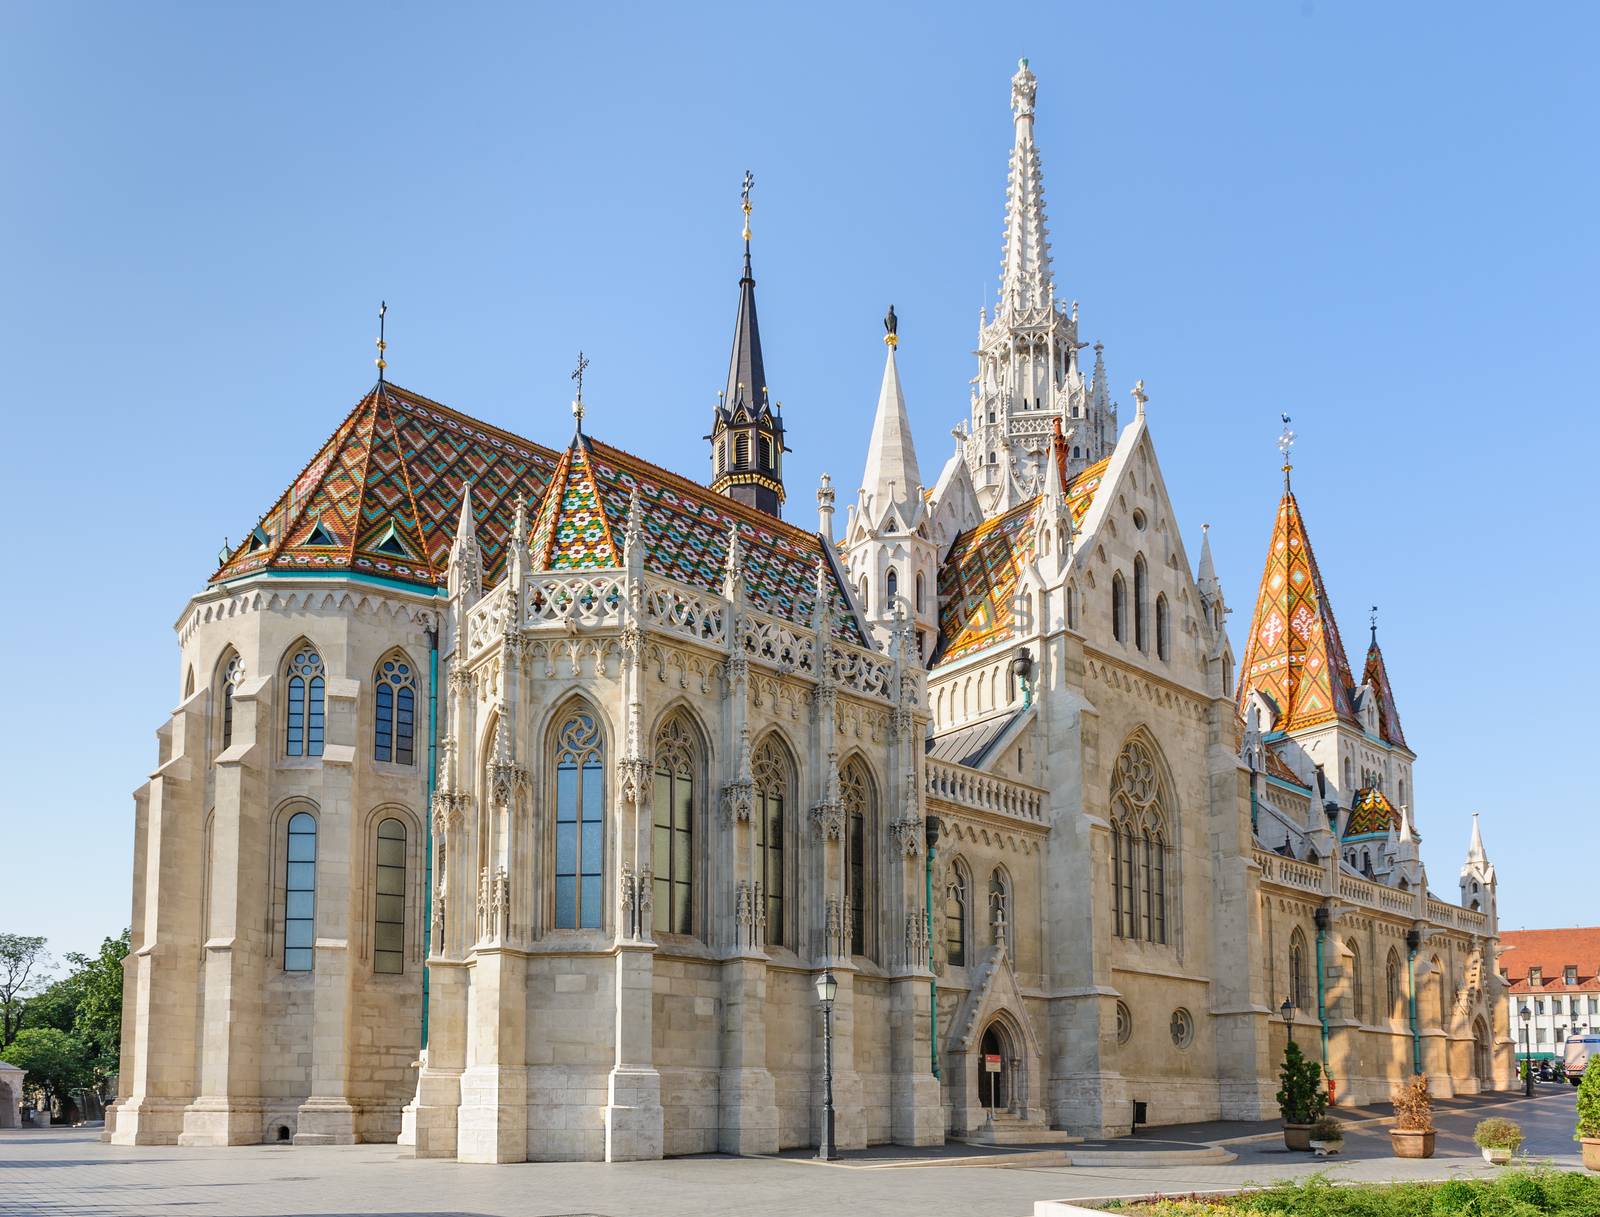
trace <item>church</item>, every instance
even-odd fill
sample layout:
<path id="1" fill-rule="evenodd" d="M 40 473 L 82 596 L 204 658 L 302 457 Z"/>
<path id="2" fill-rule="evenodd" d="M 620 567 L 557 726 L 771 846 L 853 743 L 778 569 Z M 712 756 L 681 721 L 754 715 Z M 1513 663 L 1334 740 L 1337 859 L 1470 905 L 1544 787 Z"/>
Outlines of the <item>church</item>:
<path id="1" fill-rule="evenodd" d="M 1023 60 L 1010 84 L 1011 144 L 999 293 L 981 319 L 969 401 L 942 465 L 914 445 L 891 310 L 872 436 L 842 519 L 829 477 L 791 518 L 783 457 L 802 437 L 770 395 L 757 319 L 747 176 L 743 265 L 727 384 L 711 419 L 704 481 L 669 471 L 586 431 L 580 378 L 571 433 L 529 440 L 388 381 L 380 338 L 379 377 L 183 608 L 177 624 L 179 702 L 159 728 L 156 766 L 139 790 L 119 1100 L 107 1116 L 108 1139 L 125 1145 L 399 1142 L 417 1155 L 480 1162 L 647 1159 L 695 1153 L 765 1154 L 818 1142 L 824 1102 L 819 976 L 832 973 L 832 1091 L 839 1148 L 1126 1135 L 1134 1124 L 1275 1117 L 1276 1070 L 1288 1035 L 1326 1065 L 1338 1101 L 1384 1100 L 1393 1082 L 1423 1072 L 1439 1095 L 1510 1086 L 1513 1060 L 1496 953 L 1496 878 L 1475 823 L 1455 900 L 1434 894 L 1420 856 L 1413 764 L 1376 628 L 1357 680 L 1291 484 L 1289 431 L 1261 585 L 1237 662 L 1207 535 L 1193 562 L 1165 483 L 1142 381 L 1122 422 L 1101 344 L 1080 340 L 1078 306 L 1056 299 L 1035 120 L 1036 77 Z"/>

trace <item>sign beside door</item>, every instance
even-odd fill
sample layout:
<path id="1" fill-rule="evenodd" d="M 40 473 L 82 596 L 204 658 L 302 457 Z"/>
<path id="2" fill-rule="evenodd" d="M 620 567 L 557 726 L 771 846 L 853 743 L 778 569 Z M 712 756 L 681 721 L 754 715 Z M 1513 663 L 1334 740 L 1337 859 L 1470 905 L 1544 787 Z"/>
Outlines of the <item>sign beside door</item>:
<path id="1" fill-rule="evenodd" d="M 984 1066 L 984 1071 L 988 1073 L 998 1073 L 1002 1071 L 1001 1058 L 1000 1054 L 985 1054 L 983 1058 Z"/>

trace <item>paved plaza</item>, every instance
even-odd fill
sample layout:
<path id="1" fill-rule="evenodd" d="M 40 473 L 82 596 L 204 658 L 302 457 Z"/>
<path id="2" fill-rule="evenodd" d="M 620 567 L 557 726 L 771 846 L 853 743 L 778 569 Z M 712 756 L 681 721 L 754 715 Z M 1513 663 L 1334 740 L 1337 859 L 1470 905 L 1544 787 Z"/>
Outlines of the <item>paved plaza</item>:
<path id="1" fill-rule="evenodd" d="M 1029 1217 L 1037 1199 L 1093 1200 L 1115 1196 L 1216 1190 L 1327 1171 L 1333 1178 L 1353 1180 L 1420 1179 L 1491 1173 L 1470 1141 L 1473 1123 L 1488 1111 L 1509 1116 L 1524 1125 L 1529 1157 L 1577 1168 L 1577 1146 L 1571 1139 L 1575 1101 L 1571 1088 L 1546 1087 L 1533 1100 L 1495 1098 L 1441 1108 L 1437 1158 L 1419 1163 L 1393 1159 L 1382 1124 L 1359 1125 L 1347 1134 L 1346 1153 L 1327 1164 L 1283 1150 L 1280 1137 L 1241 1125 L 1155 1130 L 1136 1139 L 1147 1147 L 1197 1147 L 1201 1131 L 1239 1156 L 1230 1165 L 1079 1167 L 905 1165 L 898 1153 L 879 1150 L 831 1166 L 794 1158 L 699 1157 L 614 1165 L 581 1163 L 486 1166 L 411 1158 L 390 1144 L 345 1147 L 131 1148 L 103 1145 L 95 1128 L 0 1132 L 0 1213 L 77 1217 L 138 1217 L 184 1213 L 196 1217 L 316 1217 L 353 1214 L 445 1217 L 725 1217 L 883 1213 L 895 1217 Z"/>

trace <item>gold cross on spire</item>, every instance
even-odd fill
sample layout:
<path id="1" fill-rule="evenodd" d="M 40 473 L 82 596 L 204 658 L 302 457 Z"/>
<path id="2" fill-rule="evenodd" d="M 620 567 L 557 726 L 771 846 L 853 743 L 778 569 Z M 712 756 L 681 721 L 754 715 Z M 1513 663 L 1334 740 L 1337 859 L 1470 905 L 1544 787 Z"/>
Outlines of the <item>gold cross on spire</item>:
<path id="1" fill-rule="evenodd" d="M 385 335 L 387 306 L 385 302 L 381 302 L 379 311 L 380 333 L 376 341 L 378 356 L 375 362 L 379 372 L 379 384 L 383 383 L 385 379 L 385 372 L 387 365 L 385 354 L 386 350 L 386 342 Z"/>
<path id="2" fill-rule="evenodd" d="M 576 382 L 576 394 L 572 405 L 572 409 L 578 430 L 581 431 L 584 409 L 582 396 L 583 380 L 584 373 L 590 362 L 580 349 L 577 363 L 574 371 L 569 378 Z"/>
<path id="3" fill-rule="evenodd" d="M 743 239 L 747 243 L 751 240 L 750 221 L 750 215 L 752 210 L 751 193 L 754 183 L 753 173 L 747 169 L 743 178 L 741 195 L 744 220 Z"/>

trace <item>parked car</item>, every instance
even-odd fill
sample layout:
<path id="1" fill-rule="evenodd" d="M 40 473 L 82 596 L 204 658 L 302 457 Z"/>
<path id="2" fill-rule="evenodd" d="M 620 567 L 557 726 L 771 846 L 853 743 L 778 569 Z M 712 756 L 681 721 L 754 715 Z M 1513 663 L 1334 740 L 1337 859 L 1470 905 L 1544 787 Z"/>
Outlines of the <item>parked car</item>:
<path id="1" fill-rule="evenodd" d="M 1565 1043 L 1564 1059 L 1563 1063 L 1567 1079 L 1574 1086 L 1578 1085 L 1591 1057 L 1600 1057 L 1600 1035 L 1588 1034 L 1569 1038 Z"/>

